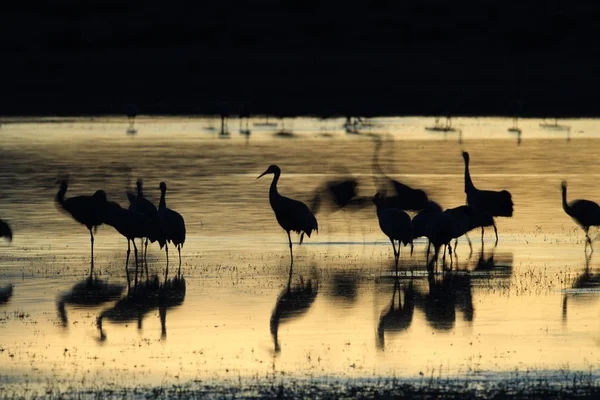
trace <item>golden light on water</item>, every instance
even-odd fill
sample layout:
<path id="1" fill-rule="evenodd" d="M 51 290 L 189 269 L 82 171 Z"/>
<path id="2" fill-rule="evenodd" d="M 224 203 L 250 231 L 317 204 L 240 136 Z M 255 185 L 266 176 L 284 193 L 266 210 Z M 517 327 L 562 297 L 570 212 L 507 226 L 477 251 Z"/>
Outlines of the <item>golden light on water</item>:
<path id="1" fill-rule="evenodd" d="M 270 375 L 359 377 L 441 375 L 458 376 L 522 370 L 595 370 L 600 365 L 598 307 L 599 263 L 594 253 L 586 272 L 583 233 L 560 207 L 560 181 L 569 181 L 569 198 L 600 199 L 600 190 L 595 183 L 600 167 L 593 162 L 600 148 L 597 120 L 567 121 L 572 128 L 569 142 L 563 132 L 545 132 L 535 120 L 522 120 L 523 137 L 520 146 L 506 130 L 511 119 L 455 119 L 452 124 L 463 129 L 462 145 L 455 134 L 430 134 L 423 128 L 432 122 L 422 118 L 384 119 L 361 135 L 346 136 L 340 128 L 343 120 L 322 127 L 318 120 L 299 119 L 292 123 L 298 139 L 273 138 L 275 130 L 255 129 L 249 139 L 234 132 L 229 140 L 220 140 L 216 134 L 202 130 L 208 121 L 140 118 L 136 137 L 127 136 L 119 119 L 83 120 L 59 123 L 8 123 L 0 131 L 2 218 L 10 222 L 14 232 L 12 246 L 0 246 L 0 281 L 15 284 L 12 298 L 0 307 L 0 382 L 7 385 L 55 379 L 59 382 L 168 383 L 197 379 Z M 470 151 L 472 178 L 479 189 L 509 189 L 516 207 L 513 218 L 497 218 L 500 241 L 494 250 L 492 230 L 486 232 L 483 254 L 478 230 L 470 234 L 474 249 L 470 259 L 466 240 L 459 241 L 458 266 L 448 279 L 428 280 L 424 267 L 424 239 L 417 241 L 412 259 L 407 248 L 402 249 L 399 291 L 402 307 L 411 307 L 406 293 L 412 293 L 412 314 L 406 310 L 402 327 L 377 330 L 394 294 L 393 257 L 390 243 L 380 230 L 372 206 L 355 213 L 318 213 L 320 232 L 296 248 L 292 288 L 305 288 L 304 297 L 273 318 L 278 300 L 286 290 L 289 267 L 288 239 L 275 220 L 268 199 L 269 178 L 255 179 L 270 163 L 281 166 L 280 193 L 308 203 L 325 179 L 348 173 L 358 179 L 360 195 L 372 196 L 374 188 L 372 174 L 373 138 L 367 134 L 378 134 L 384 141 L 380 158 L 385 174 L 427 191 L 428 196 L 448 208 L 464 204 L 462 150 Z M 56 178 L 69 172 L 72 182 L 66 197 L 106 190 L 110 199 L 126 205 L 125 190 L 143 176 L 148 198 L 158 203 L 158 182 L 168 181 L 167 204 L 185 217 L 188 235 L 183 251 L 183 272 L 187 285 L 184 301 L 167 307 L 131 306 L 115 318 L 103 317 L 101 333 L 96 319 L 111 312 L 120 297 L 97 304 L 80 304 L 68 296 L 74 285 L 84 279 L 89 267 L 89 236 L 85 228 L 55 209 Z M 102 226 L 96 235 L 95 260 L 100 279 L 123 286 L 126 240 L 110 227 Z M 164 254 L 154 245 L 150 250 L 150 269 L 159 274 L 164 271 Z M 588 285 L 583 289 L 575 284 L 577 278 Z M 273 338 L 275 320 L 279 352 Z M 318 135 L 325 130 L 333 132 L 333 137 Z"/>

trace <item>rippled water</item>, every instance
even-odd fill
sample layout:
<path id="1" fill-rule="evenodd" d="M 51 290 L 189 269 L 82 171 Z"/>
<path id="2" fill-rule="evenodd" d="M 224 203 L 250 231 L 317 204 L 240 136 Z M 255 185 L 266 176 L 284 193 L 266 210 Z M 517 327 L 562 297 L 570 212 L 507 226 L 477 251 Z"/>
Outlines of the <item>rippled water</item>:
<path id="1" fill-rule="evenodd" d="M 286 120 L 285 129 L 296 134 L 292 139 L 273 136 L 279 128 L 252 126 L 261 119 L 250 121 L 251 137 L 239 135 L 237 121 L 229 122 L 230 138 L 220 139 L 218 120 L 142 118 L 136 122 L 137 135 L 126 135 L 127 124 L 119 118 L 40 121 L 11 120 L 0 127 L 0 217 L 10 222 L 14 232 L 13 244 L 0 243 L 0 286 L 14 284 L 13 296 L 0 306 L 0 381 L 4 384 L 56 381 L 86 385 L 184 382 L 195 379 L 283 375 L 307 377 L 417 377 L 423 375 L 465 376 L 519 370 L 599 370 L 600 321 L 598 315 L 600 272 L 598 257 L 585 258 L 583 233 L 561 209 L 560 181 L 569 181 L 569 198 L 600 199 L 600 165 L 594 161 L 600 149 L 600 131 L 596 120 L 559 121 L 571 130 L 544 129 L 538 120 L 518 121 L 523 131 L 521 145 L 506 129 L 513 124 L 510 119 L 455 119 L 452 124 L 463 132 L 443 133 L 427 131 L 433 119 L 415 118 L 380 119 L 357 135 L 343 133 L 343 120 L 325 121 L 308 119 Z M 256 179 L 271 163 L 282 168 L 279 192 L 308 203 L 326 180 L 349 175 L 359 179 L 358 195 L 371 196 L 375 190 L 372 174 L 374 135 L 383 140 L 380 165 L 387 175 L 422 190 L 446 208 L 464 204 L 462 150 L 470 151 L 473 182 L 481 189 L 508 189 L 515 204 L 514 218 L 498 218 L 499 244 L 494 248 L 493 232 L 486 232 L 483 249 L 478 232 L 472 232 L 473 255 L 464 239 L 458 243 L 458 266 L 452 274 L 426 279 L 423 238 L 416 243 L 414 257 L 403 247 L 398 282 L 391 278 L 394 257 L 388 239 L 380 232 L 373 206 L 353 212 L 318 213 L 320 232 L 297 247 L 291 285 L 288 291 L 289 255 L 286 235 L 277 224 L 267 198 L 271 175 Z M 168 182 L 167 204 L 185 217 L 187 232 L 182 268 L 186 283 L 185 295 L 166 303 L 133 304 L 124 297 L 126 240 L 109 226 L 100 227 L 95 239 L 95 267 L 104 286 L 86 287 L 83 282 L 89 270 L 89 236 L 86 229 L 55 208 L 56 178 L 70 174 L 68 197 L 104 189 L 110 199 L 126 205 L 126 191 L 142 176 L 148 198 L 158 203 L 160 181 Z M 165 254 L 151 246 L 149 257 L 152 272 L 164 273 Z M 171 248 L 171 270 L 178 257 Z M 102 331 L 96 322 L 102 316 Z"/>

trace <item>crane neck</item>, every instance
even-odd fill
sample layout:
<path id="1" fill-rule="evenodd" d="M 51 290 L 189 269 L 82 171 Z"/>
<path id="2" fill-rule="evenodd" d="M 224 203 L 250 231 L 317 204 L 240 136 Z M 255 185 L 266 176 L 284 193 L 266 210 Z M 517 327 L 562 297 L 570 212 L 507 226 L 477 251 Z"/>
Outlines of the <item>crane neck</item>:
<path id="1" fill-rule="evenodd" d="M 159 209 L 165 209 L 166 207 L 166 202 L 165 198 L 166 190 L 161 190 L 161 195 L 159 203 Z"/>
<path id="2" fill-rule="evenodd" d="M 143 194 L 143 187 L 140 185 L 138 185 L 137 188 L 137 196 L 140 197 L 144 197 Z"/>
<path id="3" fill-rule="evenodd" d="M 469 161 L 465 160 L 465 170 L 464 175 L 465 189 L 464 189 L 466 194 L 467 193 L 475 189 L 475 188 L 472 182 L 469 169 Z"/>
<path id="4" fill-rule="evenodd" d="M 274 176 L 270 186 L 269 196 L 270 200 L 271 203 L 280 196 L 277 189 L 277 184 L 280 177 L 280 172 L 278 171 L 274 173 Z"/>
<path id="5" fill-rule="evenodd" d="M 567 189 L 568 188 L 564 187 L 562 189 L 562 206 L 565 212 L 569 215 L 570 215 L 571 208 L 567 202 Z"/>
<path id="6" fill-rule="evenodd" d="M 66 183 L 61 183 L 61 185 L 55 197 L 55 201 L 62 206 L 63 204 L 64 206 L 64 200 L 66 192 L 68 187 Z"/>

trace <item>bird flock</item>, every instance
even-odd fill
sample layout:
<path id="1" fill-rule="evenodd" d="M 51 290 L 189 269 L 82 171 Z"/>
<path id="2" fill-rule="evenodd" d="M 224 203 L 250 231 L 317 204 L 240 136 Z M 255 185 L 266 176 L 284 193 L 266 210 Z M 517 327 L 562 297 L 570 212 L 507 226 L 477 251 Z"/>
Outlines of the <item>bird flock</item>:
<path id="1" fill-rule="evenodd" d="M 463 151 L 464 171 L 464 191 L 466 195 L 466 204 L 445 210 L 422 190 L 412 188 L 385 175 L 379 164 L 378 155 L 382 143 L 377 142 L 373 159 L 374 180 L 378 191 L 371 197 L 359 197 L 356 190 L 358 183 L 354 178 L 332 181 L 318 189 L 310 207 L 300 201 L 280 195 L 277 187 L 282 171 L 277 165 L 270 165 L 257 179 L 269 174 L 273 175 L 269 191 L 269 201 L 277 221 L 288 237 L 290 256 L 290 277 L 294 261 L 291 231 L 300 235 L 299 245 L 303 244 L 304 234 L 310 238 L 313 232 L 318 232 L 318 224 L 315 214 L 319 210 L 322 195 L 329 192 L 338 209 L 363 209 L 370 200 L 375 206 L 380 229 L 392 244 L 397 274 L 401 247 L 409 245 L 413 255 L 413 241 L 423 236 L 428 240 L 426 262 L 428 271 L 433 272 L 438 266 L 439 254 L 443 246 L 442 270 L 446 270 L 446 251 L 450 256 L 450 270 L 455 256 L 459 238 L 465 235 L 472 253 L 472 245 L 468 233 L 480 227 L 483 246 L 484 228 L 493 227 L 495 234 L 495 246 L 498 242 L 498 235 L 494 217 L 513 217 L 513 203 L 511 194 L 506 190 L 495 191 L 478 189 L 472 180 L 469 169 L 470 159 L 469 153 Z M 147 259 L 147 244 L 158 242 L 160 249 L 165 249 L 166 264 L 164 278 L 166 284 L 169 274 L 169 261 L 168 248 L 170 243 L 177 249 L 179 258 L 177 277 L 181 279 L 181 251 L 186 239 L 185 221 L 181 214 L 167 207 L 166 200 L 167 185 L 162 181 L 159 186 L 161 194 L 158 208 L 144 196 L 142 179 L 137 180 L 137 192 L 127 192 L 129 207 L 125 208 L 107 198 L 107 194 L 101 189 L 90 195 L 83 195 L 65 198 L 69 183 L 68 179 L 60 179 L 55 201 L 59 209 L 87 228 L 90 234 L 90 280 L 94 275 L 94 232 L 103 224 L 111 226 L 127 240 L 127 247 L 125 267 L 128 288 L 135 290 L 145 273 L 146 281 L 150 280 Z M 590 226 L 600 226 L 600 205 L 588 200 L 567 201 L 567 184 L 564 180 L 561 185 L 563 210 L 585 231 L 585 253 L 588 246 L 593 251 L 589 230 Z M 0 236 L 12 240 L 13 234 L 9 224 L 0 219 Z M 133 277 L 130 276 L 129 263 L 132 243 L 134 248 L 135 270 Z M 134 240 L 139 238 L 144 249 L 139 261 L 138 248 Z M 415 213 L 412 219 L 406 211 Z M 429 257 L 433 247 L 433 257 Z"/>
<path id="2" fill-rule="evenodd" d="M 439 204 L 429 199 L 424 190 L 414 188 L 387 177 L 379 165 L 378 156 L 382 143 L 377 140 L 373 160 L 374 179 L 378 190 L 371 200 L 375 205 L 380 229 L 392 243 L 397 273 L 401 247 L 409 245 L 413 254 L 413 240 L 424 236 L 428 241 L 426 264 L 431 273 L 437 265 L 440 249 L 444 247 L 442 267 L 445 268 L 445 255 L 447 249 L 450 255 L 450 269 L 452 265 L 452 239 L 456 250 L 458 237 L 466 236 L 472 252 L 472 245 L 467 233 L 476 228 L 481 228 L 483 244 L 484 227 L 493 226 L 495 233 L 497 246 L 498 238 L 494 217 L 513 217 L 513 204 L 511 194 L 505 190 L 500 191 L 482 190 L 476 188 L 471 179 L 469 168 L 469 155 L 466 151 L 462 153 L 465 166 L 464 191 L 466 195 L 466 204 L 452 209 L 443 210 Z M 282 170 L 276 165 L 271 165 L 259 178 L 266 174 L 274 174 L 269 193 L 269 200 L 278 223 L 287 233 L 289 242 L 291 266 L 293 266 L 293 255 L 290 231 L 300 234 L 300 245 L 305 234 L 310 237 L 313 230 L 318 232 L 318 224 L 314 214 L 320 207 L 322 191 L 329 191 L 339 210 L 353 204 L 364 204 L 356 194 L 357 181 L 352 178 L 344 181 L 334 181 L 324 185 L 325 189 L 319 189 L 312 202 L 313 211 L 304 203 L 280 195 L 277 189 L 277 184 Z M 407 211 L 416 212 L 412 220 Z M 434 255 L 430 258 L 430 248 L 433 247 Z"/>
<path id="3" fill-rule="evenodd" d="M 185 223 L 183 217 L 175 211 L 166 207 L 166 196 L 167 186 L 165 182 L 160 183 L 161 196 L 158 208 L 150 201 L 144 197 L 142 180 L 137 180 L 137 193 L 128 192 L 129 208 L 123 208 L 118 203 L 108 200 L 106 193 L 102 190 L 98 190 L 92 195 L 82 195 L 64 199 L 69 185 L 67 178 L 58 182 L 60 186 L 55 198 L 56 203 L 59 209 L 69 214 L 73 219 L 86 227 L 90 233 L 91 246 L 90 279 L 94 276 L 94 233 L 99 226 L 103 224 L 110 225 L 126 239 L 128 244 L 125 267 L 128 287 L 131 291 L 131 283 L 133 279 L 133 290 L 137 288 L 139 279 L 146 271 L 146 281 L 150 280 L 146 257 L 148 241 L 152 243 L 157 242 L 165 251 L 167 261 L 165 271 L 165 285 L 168 278 L 168 242 L 172 243 L 179 251 L 179 267 L 177 276 L 181 277 L 181 248 L 185 242 Z M 139 268 L 138 249 L 134 241 L 138 238 L 146 241 L 143 256 L 143 268 Z M 134 247 L 135 269 L 135 276 L 131 278 L 129 272 L 129 260 L 132 242 Z"/>

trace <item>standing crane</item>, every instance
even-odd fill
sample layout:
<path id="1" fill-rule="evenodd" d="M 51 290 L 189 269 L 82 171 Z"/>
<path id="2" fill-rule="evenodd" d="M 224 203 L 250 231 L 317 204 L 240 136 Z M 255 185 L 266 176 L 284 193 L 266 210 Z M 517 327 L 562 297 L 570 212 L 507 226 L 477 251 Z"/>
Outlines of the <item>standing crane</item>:
<path id="1" fill-rule="evenodd" d="M 72 197 L 65 200 L 65 195 L 68 188 L 68 182 L 64 179 L 60 181 L 60 187 L 55 197 L 55 202 L 60 208 L 68 213 L 78 222 L 86 226 L 90 233 L 91 247 L 91 256 L 90 279 L 93 275 L 94 261 L 93 253 L 94 241 L 94 236 L 92 229 L 96 230 L 103 222 L 107 199 L 106 193 L 102 190 L 97 191 L 91 196 L 87 195 Z"/>
<path id="2" fill-rule="evenodd" d="M 280 195 L 277 189 L 277 184 L 281 174 L 281 169 L 276 165 L 270 165 L 267 170 L 257 177 L 257 179 L 267 174 L 273 174 L 274 176 L 270 186 L 269 197 L 270 204 L 275 214 L 278 223 L 286 232 L 288 237 L 291 261 L 290 269 L 293 265 L 293 258 L 292 243 L 290 234 L 291 230 L 301 235 L 299 245 L 303 243 L 304 233 L 310 238 L 312 231 L 318 232 L 318 223 L 312 211 L 302 202 Z"/>
<path id="3" fill-rule="evenodd" d="M 563 181 L 561 184 L 562 192 L 562 205 L 565 212 L 584 230 L 586 237 L 586 241 L 584 251 L 587 251 L 588 243 L 593 253 L 592 241 L 589 236 L 589 228 L 592 226 L 600 226 L 600 206 L 596 203 L 592 201 L 577 199 L 567 203 L 567 182 Z"/>
<path id="4" fill-rule="evenodd" d="M 181 248 L 185 241 L 186 231 L 184 218 L 177 212 L 171 209 L 166 207 L 166 202 L 165 198 L 167 187 L 165 182 L 160 183 L 161 196 L 159 204 L 158 213 L 160 224 L 165 241 L 165 249 L 167 261 L 165 276 L 165 285 L 168 277 L 168 242 L 172 242 L 177 248 L 179 255 L 179 263 L 178 276 L 181 276 Z"/>

